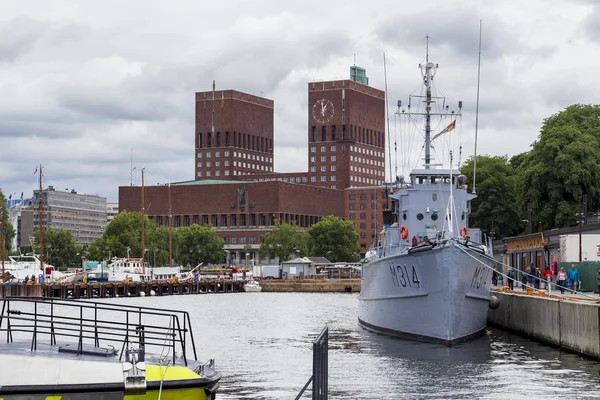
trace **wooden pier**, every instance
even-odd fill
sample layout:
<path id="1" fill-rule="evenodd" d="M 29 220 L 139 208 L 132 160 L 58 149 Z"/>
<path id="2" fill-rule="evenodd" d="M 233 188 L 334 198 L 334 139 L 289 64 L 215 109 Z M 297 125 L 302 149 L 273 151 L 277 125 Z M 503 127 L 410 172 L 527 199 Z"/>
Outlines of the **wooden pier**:
<path id="1" fill-rule="evenodd" d="M 166 281 L 152 282 L 110 282 L 76 283 L 31 284 L 17 283 L 7 283 L 0 286 L 0 297 L 13 296 L 25 297 L 68 298 L 80 299 L 101 298 L 151 296 L 149 295 L 162 296 L 191 294 L 243 292 L 243 285 L 247 282 L 234 280 L 215 279 L 209 280 L 170 282 Z"/>

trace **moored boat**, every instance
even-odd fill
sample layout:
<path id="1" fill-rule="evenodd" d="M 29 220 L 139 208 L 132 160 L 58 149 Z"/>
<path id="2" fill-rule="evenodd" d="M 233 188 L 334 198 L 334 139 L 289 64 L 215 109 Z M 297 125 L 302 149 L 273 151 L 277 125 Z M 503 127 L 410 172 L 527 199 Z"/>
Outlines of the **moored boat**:
<path id="1" fill-rule="evenodd" d="M 424 168 L 413 169 L 407 182 L 399 176 L 387 194 L 392 203 L 389 211 L 384 212 L 384 228 L 376 242 L 367 253 L 362 264 L 362 281 L 359 299 L 359 324 L 370 330 L 396 336 L 443 343 L 451 345 L 483 333 L 486 326 L 493 263 L 487 247 L 482 245 L 479 230 L 469 228 L 470 203 L 476 196 L 467 192 L 466 177 L 452 167 L 452 151 L 449 152 L 450 168 L 438 169 L 431 162 L 431 141 L 455 128 L 457 118 L 461 116 L 462 101 L 456 109 L 450 109 L 443 98 L 432 94 L 434 76 L 438 65 L 431 62 L 427 53 L 425 64 L 421 65 L 424 95 L 418 96 L 418 103 L 424 106 L 423 112 L 412 112 L 409 103 L 407 116 L 410 124 L 418 126 L 414 118 L 424 116 L 425 158 Z M 434 116 L 449 125 L 432 138 L 431 120 Z M 432 112 L 432 107 L 441 105 L 439 113 Z"/>
<path id="2" fill-rule="evenodd" d="M 255 279 L 251 279 L 251 280 L 244 284 L 243 288 L 245 292 L 260 292 L 262 291 L 262 287 L 260 286 L 259 282 L 254 280 Z"/>

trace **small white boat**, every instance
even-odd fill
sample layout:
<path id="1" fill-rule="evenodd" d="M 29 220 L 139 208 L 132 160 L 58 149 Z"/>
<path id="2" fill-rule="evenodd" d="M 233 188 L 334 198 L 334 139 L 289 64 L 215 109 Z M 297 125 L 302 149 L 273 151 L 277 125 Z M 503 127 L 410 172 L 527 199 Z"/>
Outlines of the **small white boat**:
<path id="1" fill-rule="evenodd" d="M 9 260 L 4 264 L 7 277 L 6 281 L 16 281 L 21 282 L 27 277 L 31 278 L 35 277 L 38 278 L 43 274 L 45 281 L 54 281 L 60 279 L 65 275 L 62 272 L 58 271 L 51 265 L 44 263 L 44 272 L 40 267 L 40 261 L 36 254 L 28 254 L 30 255 L 9 256 Z"/>
<path id="2" fill-rule="evenodd" d="M 245 292 L 261 292 L 262 290 L 261 286 L 259 285 L 258 281 L 251 279 L 251 280 L 244 284 L 243 288 Z"/>

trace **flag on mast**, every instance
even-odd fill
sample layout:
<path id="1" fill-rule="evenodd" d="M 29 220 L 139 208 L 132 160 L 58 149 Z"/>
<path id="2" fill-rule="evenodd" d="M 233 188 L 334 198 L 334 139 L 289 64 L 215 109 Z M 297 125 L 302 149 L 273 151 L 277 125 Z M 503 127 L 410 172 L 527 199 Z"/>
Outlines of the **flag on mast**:
<path id="1" fill-rule="evenodd" d="M 37 165 L 34 172 L 34 175 L 37 173 L 38 169 Z"/>
<path id="2" fill-rule="evenodd" d="M 445 128 L 431 139 L 432 141 L 438 137 L 443 134 L 451 131 L 455 129 L 455 126 L 456 120 L 455 120 L 452 122 Z"/>

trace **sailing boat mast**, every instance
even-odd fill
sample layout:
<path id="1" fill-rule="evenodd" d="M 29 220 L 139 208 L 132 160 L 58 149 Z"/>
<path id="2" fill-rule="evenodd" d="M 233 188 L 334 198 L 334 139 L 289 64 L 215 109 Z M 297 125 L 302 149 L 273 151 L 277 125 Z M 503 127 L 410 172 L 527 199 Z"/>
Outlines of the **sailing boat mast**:
<path id="1" fill-rule="evenodd" d="M 172 259 L 173 261 L 172 252 L 172 216 L 171 195 L 171 185 L 169 182 L 169 235 L 169 265 L 172 269 Z"/>
<path id="2" fill-rule="evenodd" d="M 430 62 L 429 63 L 428 46 L 429 35 L 426 35 L 426 62 L 424 66 L 421 66 L 424 82 L 426 87 L 425 110 L 426 110 L 425 115 L 425 168 L 428 169 L 430 168 L 431 157 L 430 153 L 431 149 L 431 112 L 432 96 L 431 92 L 432 90 L 431 83 L 438 66 Z"/>
<path id="3" fill-rule="evenodd" d="M 44 249 L 43 244 L 43 204 L 42 181 L 42 166 L 40 163 L 39 172 L 39 241 L 40 263 L 40 269 L 42 270 L 42 274 L 45 274 L 43 266 L 44 261 L 43 260 Z"/>
<path id="4" fill-rule="evenodd" d="M 144 174 L 145 168 L 142 168 L 142 172 L 141 197 L 142 202 L 141 211 L 142 215 L 141 232 L 141 238 L 142 254 L 141 259 L 142 257 L 142 262 L 143 274 L 145 274 L 145 265 L 144 261 L 145 251 L 145 226 L 144 228 L 145 222 L 145 208 L 144 185 Z"/>

